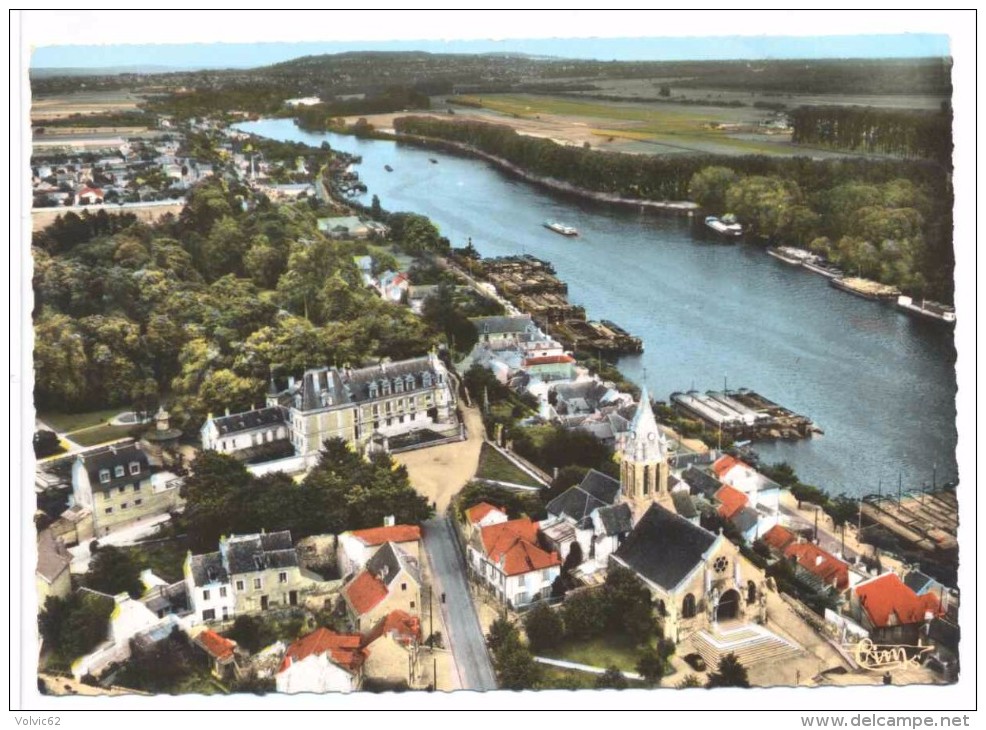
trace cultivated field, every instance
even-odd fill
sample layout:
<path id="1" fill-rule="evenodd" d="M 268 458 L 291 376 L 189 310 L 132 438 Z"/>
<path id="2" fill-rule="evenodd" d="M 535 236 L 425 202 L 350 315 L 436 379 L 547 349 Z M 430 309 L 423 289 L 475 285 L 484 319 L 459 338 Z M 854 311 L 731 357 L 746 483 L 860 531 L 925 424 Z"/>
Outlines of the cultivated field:
<path id="1" fill-rule="evenodd" d="M 809 156 L 817 158 L 842 157 L 851 154 L 802 147 L 792 144 L 789 130 L 765 128 L 762 124 L 777 118 L 775 112 L 750 106 L 738 107 L 705 106 L 667 102 L 623 102 L 544 95 L 513 94 L 452 97 L 449 104 L 444 97 L 433 99 L 433 112 L 416 111 L 366 116 L 367 121 L 379 129 L 392 129 L 394 118 L 410 114 L 449 119 L 447 108 L 453 109 L 456 117 L 509 125 L 521 134 L 552 139 L 558 143 L 579 146 L 588 145 L 594 149 L 643 154 L 674 155 L 691 154 Z M 346 120 L 350 124 L 356 121 L 355 117 Z"/>
<path id="2" fill-rule="evenodd" d="M 127 111 L 135 111 L 142 97 L 123 90 L 90 92 L 81 91 L 74 93 L 32 98 L 31 117 L 33 123 L 66 117 L 76 114 L 84 114 L 109 113 Z"/>

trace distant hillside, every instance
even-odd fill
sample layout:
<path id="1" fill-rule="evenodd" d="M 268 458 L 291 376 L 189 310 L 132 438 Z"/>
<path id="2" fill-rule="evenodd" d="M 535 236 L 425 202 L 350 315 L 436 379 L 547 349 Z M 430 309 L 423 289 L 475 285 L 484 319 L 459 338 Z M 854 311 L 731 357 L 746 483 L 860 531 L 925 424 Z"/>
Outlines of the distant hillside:
<path id="1" fill-rule="evenodd" d="M 190 70 L 162 65 L 128 65 L 130 66 L 107 67 L 99 67 L 33 68 L 29 70 L 29 78 L 34 79 L 39 79 L 59 77 L 101 76 L 125 74 L 139 74 L 144 75 L 170 73 Z"/>

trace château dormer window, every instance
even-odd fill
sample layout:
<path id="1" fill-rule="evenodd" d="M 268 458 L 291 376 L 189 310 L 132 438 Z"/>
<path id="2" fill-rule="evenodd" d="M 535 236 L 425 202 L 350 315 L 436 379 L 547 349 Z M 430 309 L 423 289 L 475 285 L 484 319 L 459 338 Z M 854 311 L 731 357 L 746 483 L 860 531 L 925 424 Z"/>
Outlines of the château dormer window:
<path id="1" fill-rule="evenodd" d="M 115 467 L 114 472 L 115 477 L 119 478 L 125 476 L 125 468 L 121 465 Z"/>
<path id="2" fill-rule="evenodd" d="M 394 393 L 402 393 L 404 389 L 404 382 L 399 378 L 394 379 Z"/>
<path id="3" fill-rule="evenodd" d="M 107 483 L 111 481 L 110 471 L 107 469 L 103 469 L 99 471 L 99 481 L 102 483 Z"/>
<path id="4" fill-rule="evenodd" d="M 411 374 L 405 375 L 405 389 L 409 391 L 415 389 L 415 377 Z"/>
<path id="5" fill-rule="evenodd" d="M 422 377 L 424 387 L 431 387 L 433 383 L 432 376 L 431 372 L 425 372 Z"/>
<path id="6" fill-rule="evenodd" d="M 383 395 L 391 395 L 391 382 L 388 380 L 384 380 L 382 383 Z"/>
<path id="7" fill-rule="evenodd" d="M 139 462 L 130 462 L 129 466 L 130 474 L 132 475 L 136 475 L 140 473 L 140 466 Z"/>
<path id="8" fill-rule="evenodd" d="M 374 399 L 378 397 L 378 387 L 376 382 L 371 382 L 368 387 L 369 395 L 370 399 Z"/>

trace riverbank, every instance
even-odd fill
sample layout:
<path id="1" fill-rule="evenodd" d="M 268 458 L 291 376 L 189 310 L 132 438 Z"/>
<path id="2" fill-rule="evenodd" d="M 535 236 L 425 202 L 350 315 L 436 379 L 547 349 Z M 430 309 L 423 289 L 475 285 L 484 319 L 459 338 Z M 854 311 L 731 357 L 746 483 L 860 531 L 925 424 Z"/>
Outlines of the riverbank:
<path id="1" fill-rule="evenodd" d="M 452 141 L 429 137 L 399 133 L 389 130 L 380 130 L 381 138 L 421 145 L 427 148 L 461 153 L 490 162 L 499 168 L 528 182 L 551 190 L 581 197 L 604 203 L 692 216 L 701 207 L 692 201 L 658 201 L 628 198 L 581 188 L 557 179 L 537 176 L 502 158 L 485 152 L 469 145 Z"/>

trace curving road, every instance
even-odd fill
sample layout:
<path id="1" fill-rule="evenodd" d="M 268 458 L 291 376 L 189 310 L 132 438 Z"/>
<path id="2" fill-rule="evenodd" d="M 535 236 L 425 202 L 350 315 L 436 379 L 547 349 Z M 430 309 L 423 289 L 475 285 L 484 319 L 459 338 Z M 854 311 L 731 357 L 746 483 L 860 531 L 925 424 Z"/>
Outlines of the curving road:
<path id="1" fill-rule="evenodd" d="M 445 601 L 440 607 L 462 688 L 483 691 L 497 689 L 496 679 L 485 644 L 485 640 L 471 598 L 466 578 L 466 565 L 448 517 L 440 516 L 423 523 L 423 542 L 431 567 L 436 593 L 445 596 Z"/>

